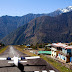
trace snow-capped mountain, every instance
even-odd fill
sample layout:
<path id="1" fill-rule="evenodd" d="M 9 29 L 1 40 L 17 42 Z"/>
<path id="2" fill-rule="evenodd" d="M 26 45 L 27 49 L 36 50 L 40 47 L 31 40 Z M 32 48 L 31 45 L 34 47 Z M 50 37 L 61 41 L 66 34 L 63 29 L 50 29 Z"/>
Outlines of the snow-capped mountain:
<path id="1" fill-rule="evenodd" d="M 72 11 L 72 6 L 69 6 L 63 9 L 60 9 L 60 8 L 56 10 L 55 11 L 48 14 L 48 16 L 50 16 L 54 17 L 59 15 L 63 13 L 66 13 Z"/>
<path id="2" fill-rule="evenodd" d="M 63 9 L 57 9 L 59 10 L 63 13 L 69 12 L 72 11 L 72 6 L 69 6 Z"/>

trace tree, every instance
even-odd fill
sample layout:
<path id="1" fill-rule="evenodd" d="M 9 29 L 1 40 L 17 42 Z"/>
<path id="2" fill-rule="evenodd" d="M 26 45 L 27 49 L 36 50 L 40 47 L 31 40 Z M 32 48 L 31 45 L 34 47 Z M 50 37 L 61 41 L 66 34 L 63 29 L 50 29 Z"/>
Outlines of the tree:
<path id="1" fill-rule="evenodd" d="M 4 44 L 0 43 L 0 47 L 5 46 Z"/>

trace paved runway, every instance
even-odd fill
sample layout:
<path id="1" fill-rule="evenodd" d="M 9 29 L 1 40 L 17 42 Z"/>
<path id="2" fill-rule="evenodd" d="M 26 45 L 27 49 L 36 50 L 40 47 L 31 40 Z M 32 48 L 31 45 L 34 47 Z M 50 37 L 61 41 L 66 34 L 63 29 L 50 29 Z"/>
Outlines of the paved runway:
<path id="1" fill-rule="evenodd" d="M 25 63 L 20 64 L 19 66 L 23 68 L 23 71 L 17 67 L 14 66 L 10 64 L 9 65 L 7 60 L 5 61 L 0 61 L 0 72 L 20 72 L 29 71 L 27 72 L 31 71 L 29 72 L 34 71 L 38 71 L 42 72 L 42 70 L 47 70 L 49 72 L 49 70 L 54 70 L 55 72 L 59 72 L 59 71 L 45 61 L 42 59 L 41 58 L 37 59 L 27 60 L 27 62 Z M 0 54 L 0 57 L 14 57 L 15 56 L 20 57 L 24 56 L 23 57 L 27 56 L 27 55 L 19 51 L 15 48 L 13 46 L 9 46 L 8 48 L 4 53 Z M 32 66 L 29 66 L 30 64 Z M 28 66 L 26 66 L 27 64 Z M 35 67 L 35 65 L 36 65 L 36 66 Z"/>

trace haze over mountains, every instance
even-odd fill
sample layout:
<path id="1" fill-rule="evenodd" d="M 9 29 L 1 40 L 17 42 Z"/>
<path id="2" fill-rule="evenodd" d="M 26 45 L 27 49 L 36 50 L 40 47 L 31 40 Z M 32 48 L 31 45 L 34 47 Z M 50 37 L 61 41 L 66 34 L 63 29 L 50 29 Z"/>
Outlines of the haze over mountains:
<path id="1" fill-rule="evenodd" d="M 0 41 L 6 44 L 19 44 L 30 43 L 37 44 L 35 43 L 40 43 L 55 42 L 71 42 L 72 40 L 71 36 L 72 38 L 72 11 L 71 13 L 72 9 L 72 6 L 70 6 L 65 9 L 59 9 L 51 13 L 47 14 L 30 14 L 20 17 L 16 17 L 6 16 L 0 17 L 0 28 L 1 26 L 0 31 L 1 32 L 0 35 L 1 35 L 0 38 L 1 39 L 3 39 Z M 66 13 L 67 12 L 69 13 Z M 63 13 L 65 14 L 62 14 Z M 6 38 L 3 38 L 4 37 Z"/>

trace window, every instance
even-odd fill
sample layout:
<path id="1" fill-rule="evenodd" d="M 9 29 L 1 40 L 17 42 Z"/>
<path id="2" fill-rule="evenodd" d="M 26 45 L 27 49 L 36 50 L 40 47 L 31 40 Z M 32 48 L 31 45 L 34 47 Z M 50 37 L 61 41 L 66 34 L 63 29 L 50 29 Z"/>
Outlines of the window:
<path id="1" fill-rule="evenodd" d="M 71 53 L 71 49 L 67 49 L 67 53 Z"/>

